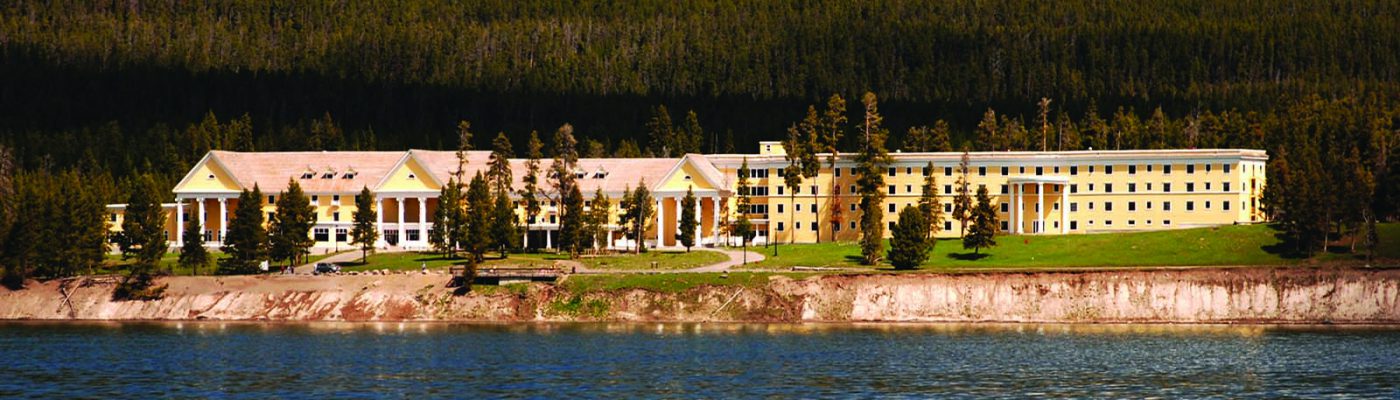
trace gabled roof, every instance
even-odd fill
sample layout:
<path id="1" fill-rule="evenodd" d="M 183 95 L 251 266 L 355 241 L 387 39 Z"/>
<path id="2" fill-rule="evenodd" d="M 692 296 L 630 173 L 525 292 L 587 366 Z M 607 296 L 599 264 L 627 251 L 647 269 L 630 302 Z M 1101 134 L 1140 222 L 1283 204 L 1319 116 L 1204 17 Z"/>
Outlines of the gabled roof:
<path id="1" fill-rule="evenodd" d="M 405 152 L 387 151 L 349 152 L 237 152 L 216 150 L 209 153 L 206 158 L 215 161 L 225 169 L 237 183 L 245 189 L 250 189 L 256 183 L 265 194 L 286 191 L 289 179 L 295 179 L 305 192 L 312 193 L 342 193 L 359 191 L 363 187 L 373 187 L 392 169 L 403 156 Z M 309 179 L 302 179 L 302 174 L 313 171 L 315 176 Z M 322 178 L 326 172 L 335 172 L 331 179 Z M 345 179 L 345 173 L 351 171 L 355 173 L 353 178 Z"/>

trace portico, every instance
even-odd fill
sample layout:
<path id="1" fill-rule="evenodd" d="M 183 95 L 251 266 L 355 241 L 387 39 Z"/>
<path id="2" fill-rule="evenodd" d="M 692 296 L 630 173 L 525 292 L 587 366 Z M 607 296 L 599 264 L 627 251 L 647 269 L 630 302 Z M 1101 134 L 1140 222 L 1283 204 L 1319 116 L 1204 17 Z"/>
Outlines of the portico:
<path id="1" fill-rule="evenodd" d="M 1008 178 L 1010 200 L 1010 230 L 1014 235 L 1027 233 L 1040 234 L 1057 231 L 1062 234 L 1069 233 L 1068 215 L 1069 211 L 1068 202 L 1070 194 L 1068 190 L 1069 178 L 1064 176 L 1029 176 Z M 1027 205 L 1028 194 L 1032 195 Z M 1031 213 L 1031 217 L 1026 217 L 1027 212 Z M 1058 208 L 1058 213 L 1052 211 Z M 1047 216 L 1050 222 L 1047 226 Z"/>

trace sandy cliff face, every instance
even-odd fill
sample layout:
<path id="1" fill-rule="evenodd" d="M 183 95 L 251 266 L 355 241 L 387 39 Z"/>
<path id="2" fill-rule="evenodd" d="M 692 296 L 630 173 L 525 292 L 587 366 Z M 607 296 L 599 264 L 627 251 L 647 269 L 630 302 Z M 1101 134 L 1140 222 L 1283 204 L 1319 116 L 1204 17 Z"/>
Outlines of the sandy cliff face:
<path id="1" fill-rule="evenodd" d="M 112 282 L 90 279 L 34 283 L 19 292 L 0 289 L 0 319 L 200 320 L 381 321 L 407 320 L 530 321 L 616 320 L 637 321 L 960 321 L 1217 323 L 1236 322 L 1283 323 L 1400 323 L 1400 270 L 1322 269 L 1258 269 L 1125 271 L 1043 273 L 932 274 L 823 276 L 800 280 L 776 277 L 762 287 L 701 287 L 677 293 L 662 293 L 637 289 L 576 293 L 545 284 L 456 295 L 444 275 L 340 276 L 177 277 L 161 280 L 170 285 L 164 300 L 111 302 Z"/>

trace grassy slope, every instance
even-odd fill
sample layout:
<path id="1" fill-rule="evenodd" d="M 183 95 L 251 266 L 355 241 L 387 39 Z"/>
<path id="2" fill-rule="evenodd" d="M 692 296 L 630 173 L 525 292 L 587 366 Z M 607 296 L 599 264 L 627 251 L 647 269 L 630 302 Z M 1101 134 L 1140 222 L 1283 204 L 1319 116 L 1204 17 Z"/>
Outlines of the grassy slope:
<path id="1" fill-rule="evenodd" d="M 194 269 L 181 267 L 178 262 L 179 258 L 179 252 L 167 252 L 159 262 L 160 268 L 170 270 L 172 275 L 194 275 Z M 108 254 L 104 256 L 106 261 L 103 273 L 116 273 L 125 271 L 125 267 L 135 261 L 131 259 L 123 260 L 120 254 Z M 210 264 L 199 269 L 200 275 L 211 275 L 216 268 L 218 260 L 227 257 L 225 253 L 215 250 L 210 250 Z M 309 256 L 310 263 L 318 261 L 337 253 L 322 254 L 314 253 Z M 274 269 L 278 264 L 274 263 Z"/>
<path id="2" fill-rule="evenodd" d="M 1290 246 L 1281 242 L 1272 226 L 1252 225 L 1136 233 L 1051 236 L 997 236 L 997 247 L 982 250 L 983 256 L 974 256 L 971 250 L 964 250 L 959 239 L 940 239 L 924 268 L 944 269 L 1095 267 L 1124 266 L 1260 265 L 1279 265 L 1296 264 L 1308 260 L 1288 256 Z M 859 267 L 859 248 L 853 243 L 823 243 L 804 245 L 786 245 L 779 249 L 780 256 L 772 257 L 769 249 L 760 249 L 768 258 L 759 267 L 785 268 L 795 266 Z M 1382 258 L 1400 259 L 1400 224 L 1384 224 L 1380 227 L 1382 243 L 1379 247 Z M 1355 255 L 1330 252 L 1312 258 L 1323 261 L 1355 259 Z"/>
<path id="3" fill-rule="evenodd" d="M 727 259 L 723 254 L 705 251 L 693 251 L 689 253 L 652 251 L 641 255 L 632 255 L 584 256 L 577 261 L 591 268 L 618 270 L 652 269 L 651 262 L 657 262 L 656 269 L 685 269 L 712 264 Z M 462 258 L 447 259 L 437 254 L 412 252 L 386 253 L 370 255 L 367 265 L 345 264 L 345 271 L 358 271 L 374 269 L 405 270 L 419 269 L 425 262 L 428 268 L 439 268 L 466 263 Z M 483 266 L 490 267 L 551 267 L 559 260 L 568 260 L 567 255 L 548 253 L 511 254 L 507 259 L 497 259 L 489 252 Z"/>

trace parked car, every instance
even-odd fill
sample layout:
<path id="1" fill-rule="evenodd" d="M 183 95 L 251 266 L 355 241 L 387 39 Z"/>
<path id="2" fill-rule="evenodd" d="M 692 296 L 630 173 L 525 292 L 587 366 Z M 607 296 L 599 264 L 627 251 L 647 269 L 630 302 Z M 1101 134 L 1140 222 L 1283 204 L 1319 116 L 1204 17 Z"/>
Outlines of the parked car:
<path id="1" fill-rule="evenodd" d="M 319 274 L 336 273 L 340 272 L 340 266 L 332 263 L 318 262 L 315 267 L 312 274 Z"/>

